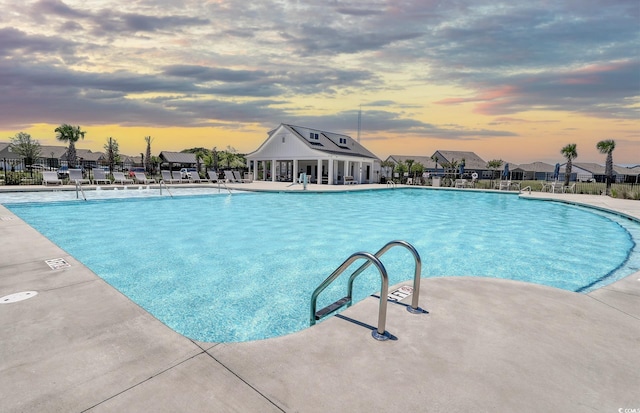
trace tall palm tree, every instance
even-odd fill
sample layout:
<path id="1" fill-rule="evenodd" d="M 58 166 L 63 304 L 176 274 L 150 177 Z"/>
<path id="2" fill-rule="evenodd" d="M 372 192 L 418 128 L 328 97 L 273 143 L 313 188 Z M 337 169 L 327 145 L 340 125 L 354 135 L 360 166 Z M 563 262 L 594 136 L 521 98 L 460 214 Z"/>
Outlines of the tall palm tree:
<path id="1" fill-rule="evenodd" d="M 86 131 L 82 131 L 79 126 L 74 126 L 67 124 L 62 124 L 54 130 L 56 133 L 56 138 L 60 141 L 68 143 L 67 157 L 67 161 L 69 166 L 76 166 L 76 152 L 75 143 L 79 140 L 84 138 Z"/>
<path id="2" fill-rule="evenodd" d="M 610 195 L 611 186 L 613 175 L 613 166 L 612 153 L 616 146 L 615 141 L 611 139 L 606 139 L 608 140 L 603 140 L 597 143 L 596 147 L 600 153 L 607 155 L 606 160 L 605 168 L 606 182 L 606 194 Z"/>
<path id="3" fill-rule="evenodd" d="M 113 175 L 115 164 L 120 162 L 119 147 L 117 140 L 109 136 L 107 143 L 104 144 L 104 148 L 107 156 L 107 160 L 109 168 L 109 173 Z"/>
<path id="4" fill-rule="evenodd" d="M 572 160 L 578 157 L 576 146 L 576 144 L 568 144 L 560 150 L 561 154 L 567 159 L 567 162 L 565 168 L 564 186 L 568 186 L 569 184 L 572 168 Z"/>
<path id="5" fill-rule="evenodd" d="M 146 149 L 146 155 L 144 161 L 144 165 L 145 171 L 150 174 L 152 173 L 151 168 L 151 144 L 153 140 L 151 136 L 146 136 L 144 139 L 147 144 Z"/>

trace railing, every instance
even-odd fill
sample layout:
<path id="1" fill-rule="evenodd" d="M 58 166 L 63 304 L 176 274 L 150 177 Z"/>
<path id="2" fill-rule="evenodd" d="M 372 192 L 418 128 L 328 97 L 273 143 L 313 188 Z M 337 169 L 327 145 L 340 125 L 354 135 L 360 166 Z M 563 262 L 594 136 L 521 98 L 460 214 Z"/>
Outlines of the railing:
<path id="1" fill-rule="evenodd" d="M 379 257 L 395 246 L 402 246 L 406 248 L 414 255 L 415 264 L 412 304 L 406 308 L 409 312 L 417 314 L 426 313 L 419 306 L 419 297 L 421 266 L 421 261 L 418 253 L 412 245 L 404 241 L 391 241 L 375 254 L 364 252 L 358 252 L 353 254 L 346 260 L 326 279 L 316 288 L 311 297 L 310 316 L 310 326 L 315 325 L 316 321 L 346 306 L 349 307 L 352 303 L 354 281 L 360 274 L 372 264 L 376 266 L 381 276 L 380 300 L 377 330 L 372 331 L 372 336 L 377 340 L 383 341 L 389 339 L 390 334 L 385 331 L 388 296 L 388 274 Z M 353 272 L 349 279 L 347 296 L 346 296 L 316 312 L 318 296 L 348 268 L 355 261 L 363 258 L 368 260 Z"/>
<path id="2" fill-rule="evenodd" d="M 406 241 L 396 240 L 388 243 L 373 255 L 378 258 L 379 258 L 383 255 L 390 249 L 395 246 L 401 246 L 407 249 L 412 253 L 415 262 L 413 286 L 413 294 L 411 306 L 407 307 L 407 311 L 414 313 L 421 313 L 425 312 L 419 307 L 419 295 L 421 271 L 421 259 L 416 249 Z M 355 278 L 367 268 L 370 266 L 370 262 L 366 262 L 350 276 L 348 287 L 348 296 L 352 298 L 353 284 Z"/>
<path id="3" fill-rule="evenodd" d="M 526 186 L 526 187 L 519 190 L 519 194 L 520 193 L 524 192 L 528 190 L 529 194 L 531 194 L 532 190 L 531 186 Z"/>
<path id="4" fill-rule="evenodd" d="M 221 189 L 220 187 L 221 183 L 222 185 L 228 191 L 230 195 L 232 194 L 231 190 L 226 186 L 226 182 L 223 181 L 221 182 L 221 179 L 218 179 L 217 181 L 219 193 Z"/>
<path id="5" fill-rule="evenodd" d="M 159 183 L 160 196 L 163 196 L 162 189 L 163 184 L 165 188 L 171 197 L 174 197 L 169 189 L 169 188 L 164 180 L 160 180 Z"/>
<path id="6" fill-rule="evenodd" d="M 396 182 L 392 180 L 389 181 L 388 180 L 386 184 L 387 186 L 388 187 L 396 188 Z"/>
<path id="7" fill-rule="evenodd" d="M 85 201 L 87 200 L 81 184 L 80 181 L 76 180 L 75 183 L 76 195 L 76 199 L 79 199 L 79 193 L 81 193 L 84 200 Z"/>

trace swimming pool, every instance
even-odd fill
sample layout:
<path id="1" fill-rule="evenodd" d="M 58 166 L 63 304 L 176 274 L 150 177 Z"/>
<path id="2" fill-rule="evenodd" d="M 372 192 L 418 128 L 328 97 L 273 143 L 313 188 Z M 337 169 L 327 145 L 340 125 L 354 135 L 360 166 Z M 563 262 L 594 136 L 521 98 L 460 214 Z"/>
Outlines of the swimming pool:
<path id="1" fill-rule="evenodd" d="M 389 241 L 399 239 L 411 242 L 422 256 L 422 277 L 471 275 L 505 278 L 538 283 L 575 291 L 595 283 L 599 286 L 637 271 L 635 239 L 640 239 L 639 225 L 618 216 L 557 203 L 521 199 L 511 194 L 502 194 L 416 189 L 400 189 L 343 193 L 275 193 L 219 194 L 66 202 L 9 204 L 5 206 L 175 331 L 193 339 L 210 342 L 250 341 L 290 333 L 308 327 L 310 293 L 347 257 L 357 251 L 375 252 Z M 413 278 L 413 259 L 405 249 L 392 249 L 382 258 L 392 285 Z M 361 299 L 379 290 L 379 276 L 372 267 L 356 280 L 355 300 Z M 319 308 L 344 295 L 344 284 L 336 283 L 320 296 Z"/>

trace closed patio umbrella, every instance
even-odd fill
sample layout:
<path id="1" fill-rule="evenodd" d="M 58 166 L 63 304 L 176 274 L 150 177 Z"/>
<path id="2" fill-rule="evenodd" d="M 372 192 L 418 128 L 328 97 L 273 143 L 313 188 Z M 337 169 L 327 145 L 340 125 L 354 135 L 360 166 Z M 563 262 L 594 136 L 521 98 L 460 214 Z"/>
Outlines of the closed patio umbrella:
<path id="1" fill-rule="evenodd" d="M 504 168 L 502 176 L 504 180 L 509 178 L 509 163 L 506 163 Z"/>
<path id="2" fill-rule="evenodd" d="M 465 169 L 465 164 L 463 161 L 459 166 L 459 173 L 461 178 L 464 173 Z"/>
<path id="3" fill-rule="evenodd" d="M 559 163 L 556 163 L 553 175 L 553 179 L 556 180 L 558 180 L 559 177 L 560 165 Z"/>

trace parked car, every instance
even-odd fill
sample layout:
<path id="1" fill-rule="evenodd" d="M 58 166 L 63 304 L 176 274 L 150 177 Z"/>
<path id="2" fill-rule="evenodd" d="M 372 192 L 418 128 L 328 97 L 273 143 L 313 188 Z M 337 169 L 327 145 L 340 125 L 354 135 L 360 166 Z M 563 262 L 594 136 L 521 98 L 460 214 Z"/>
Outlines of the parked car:
<path id="1" fill-rule="evenodd" d="M 181 175 L 181 179 L 189 179 L 192 177 L 191 173 L 196 173 L 196 169 L 194 168 L 182 168 L 180 171 Z"/>
<path id="2" fill-rule="evenodd" d="M 128 174 L 130 178 L 134 177 L 135 176 L 135 172 L 140 172 L 144 173 L 145 172 L 145 168 L 143 167 L 134 167 L 130 169 Z"/>
<path id="3" fill-rule="evenodd" d="M 58 178 L 60 179 L 64 179 L 69 177 L 68 166 L 60 166 L 57 171 Z"/>

